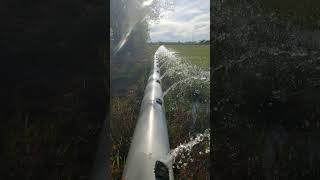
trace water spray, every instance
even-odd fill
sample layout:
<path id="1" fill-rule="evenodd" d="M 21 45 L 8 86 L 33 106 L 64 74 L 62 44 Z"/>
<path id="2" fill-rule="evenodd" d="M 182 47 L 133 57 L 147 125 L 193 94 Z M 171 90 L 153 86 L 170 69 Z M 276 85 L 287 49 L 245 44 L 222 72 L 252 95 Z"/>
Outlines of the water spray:
<path id="1" fill-rule="evenodd" d="M 142 17 L 136 17 L 133 22 L 133 23 L 130 24 L 127 31 L 118 43 L 112 53 L 113 56 L 117 54 L 124 46 L 128 40 L 135 26 L 140 22 L 141 22 L 145 21 L 149 13 L 149 11 L 150 10 L 146 9 L 154 3 L 154 0 L 147 0 L 140 4 L 140 6 L 144 12 L 145 11 L 146 11 Z"/>

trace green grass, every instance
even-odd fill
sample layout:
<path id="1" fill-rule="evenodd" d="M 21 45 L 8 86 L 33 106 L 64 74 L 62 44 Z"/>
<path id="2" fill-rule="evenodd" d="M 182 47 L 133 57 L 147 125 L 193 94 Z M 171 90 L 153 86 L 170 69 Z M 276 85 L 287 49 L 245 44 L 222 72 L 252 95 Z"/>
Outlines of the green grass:
<path id="1" fill-rule="evenodd" d="M 181 44 L 179 45 L 166 45 L 166 47 L 170 50 L 172 50 L 178 53 L 178 55 L 187 60 L 191 63 L 195 65 L 200 67 L 205 70 L 209 69 L 210 65 L 210 46 L 208 45 L 187 45 Z"/>

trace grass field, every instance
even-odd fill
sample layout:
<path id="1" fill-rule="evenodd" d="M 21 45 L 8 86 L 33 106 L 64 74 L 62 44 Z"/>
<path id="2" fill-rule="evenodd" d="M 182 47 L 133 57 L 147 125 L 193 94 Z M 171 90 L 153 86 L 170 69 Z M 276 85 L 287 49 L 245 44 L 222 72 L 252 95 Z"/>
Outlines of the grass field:
<path id="1" fill-rule="evenodd" d="M 179 56 L 189 61 L 195 65 L 200 67 L 204 69 L 205 70 L 209 69 L 210 65 L 210 46 L 208 45 L 186 45 L 182 44 L 178 45 L 166 45 L 166 47 L 170 50 L 177 52 Z"/>

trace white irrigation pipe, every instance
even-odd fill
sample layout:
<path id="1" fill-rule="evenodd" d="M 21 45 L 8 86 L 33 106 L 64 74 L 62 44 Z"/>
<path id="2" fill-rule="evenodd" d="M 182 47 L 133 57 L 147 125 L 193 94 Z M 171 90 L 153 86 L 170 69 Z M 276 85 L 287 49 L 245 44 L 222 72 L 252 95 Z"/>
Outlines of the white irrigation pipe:
<path id="1" fill-rule="evenodd" d="M 163 93 L 160 82 L 160 69 L 158 59 L 154 59 L 153 69 L 144 92 L 144 96 L 142 102 L 139 117 L 137 122 L 124 169 L 123 178 L 126 180 L 152 180 L 159 179 L 155 177 L 155 167 L 156 161 L 160 160 L 164 157 L 167 156 L 170 150 L 167 126 L 165 114 L 164 102 L 163 97 Z M 167 165 L 170 180 L 173 180 L 172 164 Z"/>

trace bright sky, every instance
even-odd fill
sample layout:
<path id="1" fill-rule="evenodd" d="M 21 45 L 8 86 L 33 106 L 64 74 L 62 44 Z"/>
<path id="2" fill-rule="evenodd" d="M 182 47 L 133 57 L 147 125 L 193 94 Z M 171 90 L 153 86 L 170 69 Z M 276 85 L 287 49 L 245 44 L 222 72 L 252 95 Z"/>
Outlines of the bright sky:
<path id="1" fill-rule="evenodd" d="M 172 11 L 166 12 L 164 18 L 160 19 L 159 23 L 149 22 L 150 26 L 150 38 L 152 42 L 164 41 L 165 42 L 175 42 L 180 41 L 182 42 L 194 40 L 192 41 L 204 40 L 202 39 L 209 40 L 210 38 L 210 0 L 174 0 L 174 10 Z"/>

